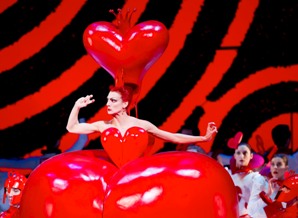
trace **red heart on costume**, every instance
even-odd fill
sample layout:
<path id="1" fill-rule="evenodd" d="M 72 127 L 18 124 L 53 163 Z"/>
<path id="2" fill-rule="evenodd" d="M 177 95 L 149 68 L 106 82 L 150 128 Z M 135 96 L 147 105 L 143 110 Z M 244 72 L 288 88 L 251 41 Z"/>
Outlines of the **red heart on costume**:
<path id="1" fill-rule="evenodd" d="M 65 153 L 52 157 L 40 165 L 30 174 L 23 191 L 20 210 L 20 217 L 37 218 L 48 218 L 52 217 L 59 218 L 69 217 L 108 218 L 132 218 L 136 217 L 149 218 L 180 217 L 195 218 L 200 217 L 223 218 L 238 218 L 238 205 L 236 188 L 229 174 L 218 162 L 206 155 L 192 152 L 167 152 L 131 161 L 118 169 L 110 163 L 100 157 L 96 157 L 89 149 L 81 151 Z"/>
<path id="2" fill-rule="evenodd" d="M 147 147 L 148 143 L 148 136 L 147 132 L 143 129 L 138 127 L 132 127 L 127 130 L 123 137 L 118 129 L 111 127 L 113 128 L 109 128 L 102 132 L 101 137 L 101 142 L 105 150 L 108 154 L 112 161 L 120 168 L 126 163 L 142 156 Z"/>

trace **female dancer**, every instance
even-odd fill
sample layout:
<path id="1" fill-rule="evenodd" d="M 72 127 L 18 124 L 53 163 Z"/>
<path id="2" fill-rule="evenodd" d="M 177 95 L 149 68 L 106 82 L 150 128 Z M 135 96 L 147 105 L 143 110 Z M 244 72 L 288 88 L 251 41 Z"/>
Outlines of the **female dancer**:
<path id="1" fill-rule="evenodd" d="M 79 123 L 78 116 L 80 109 L 94 102 L 93 95 L 87 95 L 86 97 L 82 97 L 77 100 L 70 114 L 67 125 L 67 130 L 70 132 L 80 134 L 87 134 L 97 132 L 101 134 L 101 141 L 103 146 L 106 150 L 111 148 L 107 147 L 106 143 L 111 134 L 118 139 L 117 142 L 121 141 L 125 137 L 130 137 L 135 145 L 133 148 L 132 145 L 126 147 L 122 146 L 116 147 L 112 149 L 119 149 L 119 153 L 118 157 L 110 157 L 113 160 L 117 159 L 116 164 L 120 167 L 127 162 L 131 160 L 142 156 L 145 151 L 150 140 L 144 140 L 152 136 L 162 139 L 166 141 L 178 144 L 185 144 L 209 141 L 212 139 L 213 134 L 217 132 L 217 128 L 214 122 L 208 123 L 206 134 L 205 136 L 194 136 L 185 134 L 168 132 L 160 129 L 150 122 L 129 115 L 129 110 L 132 97 L 132 92 L 126 85 L 121 87 L 111 87 L 110 91 L 107 97 L 107 113 L 112 116 L 112 120 L 102 120 L 91 123 Z M 125 158 L 125 152 L 134 153 L 134 157 L 130 156 Z M 148 135 L 144 137 L 147 133 Z"/>
<path id="2" fill-rule="evenodd" d="M 269 186 L 267 193 L 264 190 L 260 195 L 263 200 L 267 205 L 264 209 L 268 218 L 275 217 L 297 217 L 298 213 L 298 209 L 297 208 L 298 204 L 297 189 L 297 174 L 291 175 L 295 171 L 289 171 L 288 160 L 288 156 L 285 154 L 275 154 L 272 158 L 270 162 L 270 174 L 268 182 Z M 296 195 L 294 193 L 296 188 Z"/>
<path id="3" fill-rule="evenodd" d="M 266 205 L 260 196 L 260 194 L 263 190 L 267 190 L 267 184 L 265 179 L 259 172 L 255 171 L 251 168 L 249 163 L 253 158 L 253 154 L 250 145 L 246 143 L 240 143 L 236 149 L 235 148 L 234 157 L 231 159 L 229 172 L 235 185 L 238 190 L 239 196 L 239 205 L 238 203 L 239 211 L 239 216 L 247 218 L 251 217 L 266 218 L 266 215 L 263 209 Z"/>
<path id="4" fill-rule="evenodd" d="M 267 194 L 272 200 L 275 199 L 276 196 L 278 192 L 281 187 L 282 183 L 285 179 L 285 176 L 289 169 L 288 163 L 288 159 L 286 154 L 275 154 L 271 160 L 270 163 L 270 169 L 271 175 L 268 181 L 269 185 L 268 193 Z"/>

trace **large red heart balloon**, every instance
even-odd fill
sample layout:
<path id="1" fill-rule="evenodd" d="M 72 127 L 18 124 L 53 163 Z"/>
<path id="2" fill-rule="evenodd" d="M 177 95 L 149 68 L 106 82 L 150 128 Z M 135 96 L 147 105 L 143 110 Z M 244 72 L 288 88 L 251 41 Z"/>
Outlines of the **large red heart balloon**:
<path id="1" fill-rule="evenodd" d="M 148 70 L 159 58 L 163 53 L 167 46 L 169 41 L 169 33 L 166 27 L 161 22 L 153 20 L 142 22 L 131 28 L 129 27 L 128 20 L 118 20 L 120 25 L 115 25 L 109 22 L 103 21 L 95 22 L 89 25 L 85 30 L 83 34 L 83 41 L 86 51 L 92 56 L 96 62 L 112 75 L 115 80 L 115 85 L 119 86 L 124 84 L 129 85 L 134 89 L 135 93 L 135 105 L 140 89 L 142 80 L 145 74 Z"/>
<path id="2" fill-rule="evenodd" d="M 87 150 L 71 152 L 61 154 L 53 157 L 45 161 L 34 170 L 31 173 L 25 185 L 21 202 L 21 206 L 18 214 L 19 218 L 49 218 L 82 217 L 95 218 L 102 217 L 104 198 L 106 189 L 110 179 L 118 169 L 118 168 L 109 162 L 106 153 L 102 152 Z"/>
<path id="3" fill-rule="evenodd" d="M 221 165 L 211 158 L 202 154 L 190 152 L 167 152 L 144 158 L 140 158 L 129 162 L 119 169 L 107 161 L 89 154 L 84 151 L 61 154 L 49 159 L 36 168 L 28 178 L 22 197 L 20 211 L 20 217 L 33 218 L 96 217 L 112 218 L 125 217 L 129 218 L 136 217 L 147 218 L 182 217 L 193 218 L 202 217 L 231 218 L 238 217 L 238 210 L 236 190 L 229 174 Z"/>

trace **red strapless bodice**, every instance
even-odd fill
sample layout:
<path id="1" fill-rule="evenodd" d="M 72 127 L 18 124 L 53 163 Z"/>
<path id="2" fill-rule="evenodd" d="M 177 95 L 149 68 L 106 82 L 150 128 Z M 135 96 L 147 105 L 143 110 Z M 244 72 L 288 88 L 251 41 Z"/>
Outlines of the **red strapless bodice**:
<path id="1" fill-rule="evenodd" d="M 122 136 L 120 131 L 117 128 L 111 127 L 102 132 L 101 137 L 101 142 L 103 147 L 110 157 L 111 159 L 119 168 L 129 161 L 133 160 L 142 156 L 146 149 L 148 144 L 148 134 L 143 128 L 137 127 L 132 127 L 127 130 L 123 136 Z"/>

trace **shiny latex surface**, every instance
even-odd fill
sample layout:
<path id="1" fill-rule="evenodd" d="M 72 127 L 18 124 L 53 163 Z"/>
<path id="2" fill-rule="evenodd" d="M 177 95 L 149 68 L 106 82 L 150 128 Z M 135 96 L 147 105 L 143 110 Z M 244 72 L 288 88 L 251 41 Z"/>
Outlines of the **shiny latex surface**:
<path id="1" fill-rule="evenodd" d="M 281 192 L 277 198 L 276 197 L 276 201 L 281 202 L 287 202 L 292 200 L 298 196 L 298 174 L 294 174 L 289 176 L 283 181 L 282 187 L 283 185 L 289 189 L 289 192 Z"/>
<path id="2" fill-rule="evenodd" d="M 28 180 L 22 197 L 20 212 L 21 217 L 36 217 L 40 218 L 57 217 L 103 217 L 107 218 L 122 217 L 132 218 L 137 217 L 147 218 L 182 217 L 192 218 L 203 217 L 238 217 L 236 189 L 227 171 L 213 159 L 205 155 L 191 152 L 167 152 L 131 161 L 118 169 L 105 160 L 89 156 L 80 151 L 56 156 L 46 161 L 33 171 Z"/>
<path id="3" fill-rule="evenodd" d="M 119 130 L 115 128 L 109 128 L 101 134 L 101 142 L 105 150 L 114 163 L 119 167 L 123 166 L 126 163 L 142 156 L 146 149 L 148 144 L 148 133 L 144 129 L 137 127 L 132 127 L 127 130 L 123 136 L 121 134 Z"/>
<path id="4" fill-rule="evenodd" d="M 18 211 L 19 211 L 17 207 L 15 207 L 11 206 L 9 209 L 0 213 L 0 218 L 11 218 L 18 217 Z"/>
<path id="5" fill-rule="evenodd" d="M 135 89 L 135 104 L 140 90 L 143 77 L 148 70 L 159 58 L 163 53 L 167 46 L 169 41 L 169 32 L 163 24 L 154 20 L 150 20 L 138 24 L 130 28 L 126 28 L 126 31 L 121 30 L 121 26 L 116 26 L 111 23 L 104 21 L 95 22 L 89 25 L 85 30 L 83 34 L 83 43 L 87 51 L 99 65 L 105 69 L 115 80 L 115 85 L 119 86 L 125 84 L 129 84 Z"/>
<path id="6" fill-rule="evenodd" d="M 110 182 L 105 202 L 104 217 L 136 217 L 149 218 L 156 217 L 185 217 L 189 218 L 206 217 L 238 217 L 236 192 L 232 180 L 224 168 L 211 158 L 205 155 L 191 152 L 165 152 L 149 157 L 137 159 L 122 167 Z"/>
<path id="7" fill-rule="evenodd" d="M 28 179 L 22 196 L 19 217 L 23 218 L 26 217 L 40 218 L 47 217 L 57 218 L 68 217 L 87 217 L 89 218 L 102 217 L 103 204 L 106 187 L 111 177 L 117 170 L 115 166 L 108 162 L 105 152 L 92 152 L 88 150 L 64 153 L 53 157 L 45 161 L 34 170 L 33 170 Z"/>

